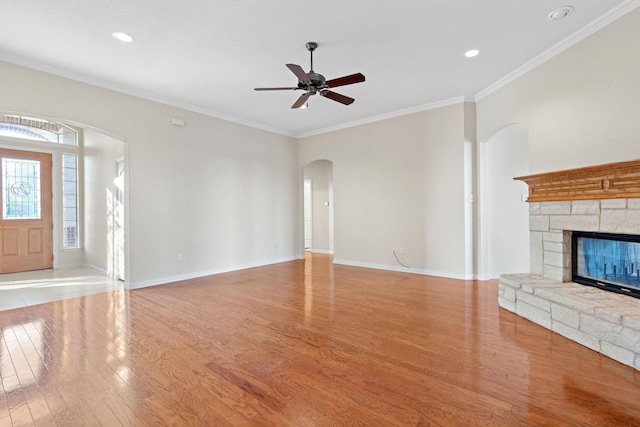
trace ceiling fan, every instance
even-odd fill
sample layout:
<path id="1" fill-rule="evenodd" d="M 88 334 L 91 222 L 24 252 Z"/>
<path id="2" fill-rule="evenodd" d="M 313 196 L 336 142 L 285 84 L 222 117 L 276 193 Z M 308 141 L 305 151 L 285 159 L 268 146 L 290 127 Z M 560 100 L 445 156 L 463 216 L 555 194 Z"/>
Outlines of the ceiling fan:
<path id="1" fill-rule="evenodd" d="M 328 80 L 322 75 L 313 71 L 313 52 L 319 45 L 315 42 L 309 42 L 305 45 L 311 56 L 311 68 L 309 72 L 305 73 L 301 66 L 294 64 L 285 64 L 298 78 L 298 85 L 294 87 L 283 87 L 255 88 L 256 91 L 291 90 L 303 90 L 305 91 L 292 106 L 291 108 L 295 109 L 303 107 L 310 96 L 317 94 L 346 105 L 353 103 L 354 99 L 338 93 L 328 90 L 337 87 L 366 81 L 365 76 L 359 73 Z"/>

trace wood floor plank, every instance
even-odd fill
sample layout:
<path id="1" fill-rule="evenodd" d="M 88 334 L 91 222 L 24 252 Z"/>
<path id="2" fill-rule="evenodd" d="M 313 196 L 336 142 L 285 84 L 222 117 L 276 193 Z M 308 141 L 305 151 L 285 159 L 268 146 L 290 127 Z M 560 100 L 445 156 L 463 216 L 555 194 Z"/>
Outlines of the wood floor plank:
<path id="1" fill-rule="evenodd" d="M 498 307 L 496 281 L 476 282 L 335 265 L 329 255 L 310 255 L 305 259 L 126 292 L 118 291 L 0 312 L 0 381 L 0 425 L 123 426 L 187 425 L 192 426 L 305 426 L 328 425 L 495 426 L 640 425 L 640 373 Z"/>

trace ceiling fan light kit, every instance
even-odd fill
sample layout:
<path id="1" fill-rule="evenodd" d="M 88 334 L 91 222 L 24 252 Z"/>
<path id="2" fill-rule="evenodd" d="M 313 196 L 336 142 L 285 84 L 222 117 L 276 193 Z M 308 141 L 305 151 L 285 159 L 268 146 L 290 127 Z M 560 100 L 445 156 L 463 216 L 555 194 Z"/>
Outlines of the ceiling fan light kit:
<path id="1" fill-rule="evenodd" d="M 303 90 L 305 91 L 292 106 L 293 109 L 304 108 L 307 103 L 308 98 L 313 95 L 318 94 L 324 97 L 348 106 L 353 103 L 354 99 L 338 93 L 328 90 L 336 87 L 348 85 L 365 81 L 365 76 L 359 73 L 328 80 L 321 74 L 315 72 L 313 68 L 313 53 L 319 45 L 315 42 L 309 42 L 305 45 L 310 54 L 310 61 L 311 65 L 308 73 L 303 70 L 301 66 L 294 64 L 285 64 L 298 78 L 298 85 L 294 87 L 277 87 L 255 88 L 256 91 L 291 90 Z"/>

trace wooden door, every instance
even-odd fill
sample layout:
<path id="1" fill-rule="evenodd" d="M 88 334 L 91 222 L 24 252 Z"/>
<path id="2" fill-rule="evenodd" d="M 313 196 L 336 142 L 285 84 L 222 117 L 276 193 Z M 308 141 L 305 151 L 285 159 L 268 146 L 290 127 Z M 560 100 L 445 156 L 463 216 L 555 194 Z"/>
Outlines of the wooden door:
<path id="1" fill-rule="evenodd" d="M 0 202 L 2 209 L 0 216 L 0 273 L 16 272 L 52 268 L 53 264 L 52 199 L 52 154 L 19 151 L 0 148 Z"/>

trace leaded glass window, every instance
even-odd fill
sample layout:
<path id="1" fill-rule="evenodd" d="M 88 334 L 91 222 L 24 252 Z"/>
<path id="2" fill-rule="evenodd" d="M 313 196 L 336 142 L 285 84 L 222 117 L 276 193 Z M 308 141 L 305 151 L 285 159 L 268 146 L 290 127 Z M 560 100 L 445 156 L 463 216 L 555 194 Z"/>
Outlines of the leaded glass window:
<path id="1" fill-rule="evenodd" d="M 62 202 L 63 208 L 63 248 L 75 248 L 79 247 L 78 238 L 78 199 L 77 182 L 78 156 L 69 154 L 62 154 L 62 174 L 63 198 Z"/>
<path id="2" fill-rule="evenodd" d="M 3 219 L 39 219 L 41 216 L 41 197 L 40 174 L 40 161 L 35 160 L 3 158 L 2 162 L 3 180 L 2 184 L 3 198 Z"/>

